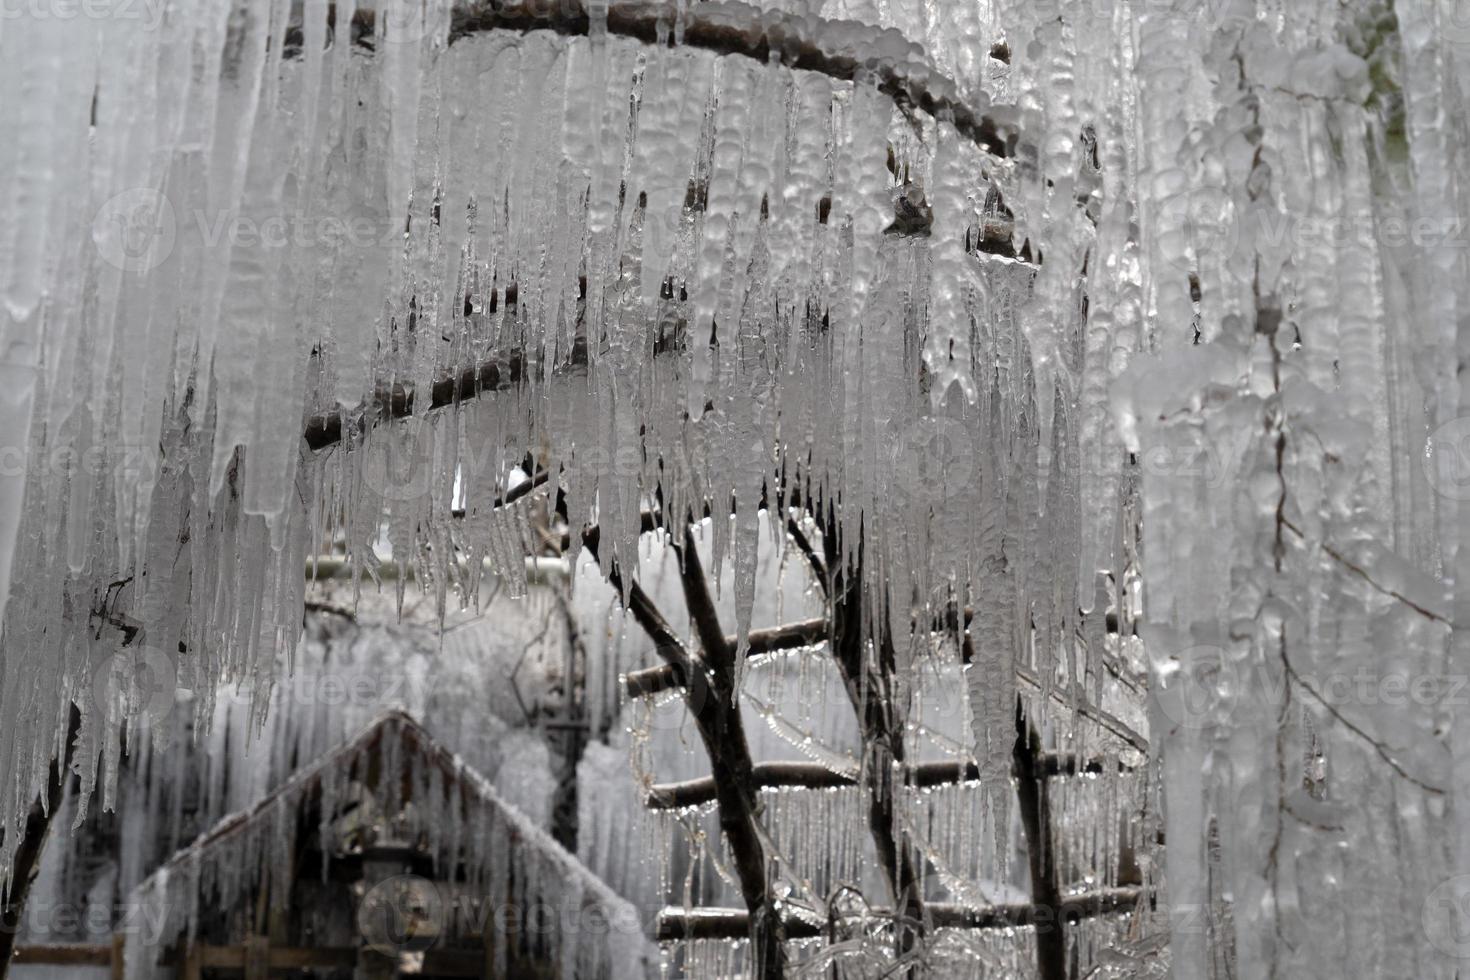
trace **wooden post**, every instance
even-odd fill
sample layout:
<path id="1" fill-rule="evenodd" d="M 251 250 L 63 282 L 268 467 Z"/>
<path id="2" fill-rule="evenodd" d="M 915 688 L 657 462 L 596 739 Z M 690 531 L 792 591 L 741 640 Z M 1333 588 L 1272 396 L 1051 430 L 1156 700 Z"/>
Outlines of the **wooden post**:
<path id="1" fill-rule="evenodd" d="M 482 931 L 483 953 L 483 977 L 490 978 L 497 976 L 496 969 L 495 954 L 496 946 L 492 927 L 487 918 L 486 924 Z"/>
<path id="2" fill-rule="evenodd" d="M 367 946 L 359 947 L 357 963 L 354 974 L 354 980 L 393 980 L 397 975 L 398 962 L 396 957 L 390 957 Z"/>
<path id="3" fill-rule="evenodd" d="M 202 965 L 201 956 L 198 944 L 194 942 L 189 942 L 185 954 L 180 980 L 202 980 Z"/>
<path id="4" fill-rule="evenodd" d="M 121 933 L 114 933 L 112 937 L 110 965 L 111 980 L 124 980 L 125 972 L 125 936 Z"/>
<path id="5" fill-rule="evenodd" d="M 270 969 L 270 958 L 269 937 L 262 935 L 252 935 L 247 937 L 243 945 L 245 957 L 244 968 L 245 980 L 268 980 Z"/>

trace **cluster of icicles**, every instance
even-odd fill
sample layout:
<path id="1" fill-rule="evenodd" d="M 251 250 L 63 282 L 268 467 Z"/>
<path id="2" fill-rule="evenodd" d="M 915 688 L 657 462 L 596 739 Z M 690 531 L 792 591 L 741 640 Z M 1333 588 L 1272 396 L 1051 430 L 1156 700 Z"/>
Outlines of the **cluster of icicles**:
<path id="1" fill-rule="evenodd" d="M 115 778 L 119 727 L 147 708 L 136 679 L 164 676 L 198 692 L 239 677 L 260 691 L 299 636 L 305 566 L 323 547 L 343 547 L 357 574 L 372 576 L 380 534 L 444 601 L 476 602 L 482 565 L 517 575 L 515 517 L 494 505 L 525 456 L 561 481 L 571 528 L 599 523 L 603 569 L 635 562 L 640 509 L 654 501 L 671 524 L 706 505 L 735 508 L 734 522 L 714 521 L 714 561 L 733 554 L 738 629 L 746 629 L 761 499 L 834 500 L 851 546 L 866 539 L 862 571 L 899 622 L 934 598 L 960 598 L 1003 547 L 1000 530 L 1027 539 L 1016 579 L 998 592 L 1021 602 L 1040 575 L 1070 597 L 1077 563 L 1040 536 L 1043 431 L 1072 411 L 1060 393 L 1039 394 L 1019 316 L 1035 267 L 970 254 L 991 224 L 1012 222 L 997 186 L 1011 170 L 943 123 L 904 113 L 876 89 L 695 48 L 660 49 L 614 37 L 481 32 L 447 43 L 448 7 L 394 6 L 365 45 L 327 24 L 328 8 L 219 4 L 163 13 L 161 24 L 87 23 L 91 44 L 27 18 L 6 26 L 3 43 L 23 68 L 17 90 L 50 115 L 11 118 L 17 179 L 34 188 L 5 218 L 37 265 L 13 269 L 7 330 L 37 365 L 13 432 L 26 435 L 21 479 L 5 484 L 4 512 L 18 527 L 5 618 L 3 813 L 12 824 L 33 800 L 62 736 L 68 699 L 84 709 L 77 764 L 87 785 Z M 921 73 L 911 45 L 851 24 L 833 35 Z M 429 413 L 441 383 L 469 372 L 482 392 Z M 898 209 L 933 205 L 933 227 L 897 222 Z M 1069 598 L 1040 619 L 1063 637 Z M 378 418 L 412 394 L 414 414 L 398 422 Z M 1055 507 L 1076 511 L 1076 492 L 1055 491 Z"/>
<path id="2" fill-rule="evenodd" d="M 733 555 L 738 633 L 747 629 L 760 501 L 831 502 L 848 552 L 896 637 L 918 616 L 970 605 L 977 639 L 970 691 L 975 757 L 992 785 L 1006 777 L 1018 672 L 1075 706 L 1102 672 L 1102 611 L 1141 593 L 1154 689 L 1168 701 L 1201 676 L 1216 698 L 1202 725 L 1155 713 L 1165 777 L 1170 901 L 1196 909 L 1230 905 L 1237 972 L 1444 973 L 1447 930 L 1427 898 L 1468 855 L 1449 777 L 1470 747 L 1452 704 L 1328 703 L 1303 678 L 1396 672 L 1445 679 L 1451 579 L 1463 524 L 1432 463 L 1449 454 L 1457 408 L 1466 257 L 1453 233 L 1392 242 L 1386 223 L 1465 219 L 1452 156 L 1465 135 L 1463 33 L 1435 0 L 1343 6 L 1330 0 L 844 5 L 825 11 L 913 28 L 960 79 L 953 88 L 1022 136 L 1004 161 L 872 87 L 706 50 L 621 40 L 595 15 L 589 37 L 487 31 L 450 40 L 445 3 L 385 2 L 365 44 L 352 43 L 349 5 L 268 3 L 216 1 L 159 9 L 154 18 L 6 19 L 0 26 L 0 299 L 6 394 L 0 415 L 0 601 L 5 601 L 0 715 L 0 866 L 64 736 L 68 700 L 85 708 L 77 765 L 87 786 L 116 771 L 118 728 L 147 707 L 128 677 L 163 669 L 200 690 L 228 677 L 265 678 L 299 638 L 306 558 L 336 541 L 365 576 L 384 522 L 395 559 L 473 603 L 483 557 L 504 566 L 512 532 L 488 511 L 525 455 L 561 481 L 572 531 L 597 520 L 603 569 L 634 564 L 641 509 L 655 505 L 669 524 L 711 507 L 715 556 Z M 813 21 L 811 36 L 925 80 L 923 59 L 893 34 Z M 1205 977 L 1218 929 L 1176 935 L 1175 976 Z M 984 105 L 991 40 L 1006 39 L 1008 112 Z M 1369 890 L 1380 900 L 1350 911 L 1349 940 L 1323 910 Z M 462 375 L 498 392 L 455 401 Z M 411 419 L 374 425 L 381 406 L 409 407 Z M 975 252 L 1008 234 L 1019 258 Z M 682 35 L 675 7 L 659 37 Z"/>

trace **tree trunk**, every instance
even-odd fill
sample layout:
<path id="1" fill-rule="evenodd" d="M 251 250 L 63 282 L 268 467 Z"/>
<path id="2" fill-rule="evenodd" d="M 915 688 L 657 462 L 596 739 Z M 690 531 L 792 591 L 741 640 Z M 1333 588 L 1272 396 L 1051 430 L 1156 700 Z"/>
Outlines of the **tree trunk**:
<path id="1" fill-rule="evenodd" d="M 1051 818 L 1045 771 L 1040 764 L 1042 749 L 1039 736 L 1025 718 L 1021 704 L 1018 699 L 1016 714 L 1016 738 L 1014 750 L 1014 768 L 1017 778 L 1021 820 L 1027 841 L 1035 922 L 1034 926 L 1039 980 L 1067 980 L 1065 929 L 1054 861 L 1054 843 L 1050 838 Z"/>

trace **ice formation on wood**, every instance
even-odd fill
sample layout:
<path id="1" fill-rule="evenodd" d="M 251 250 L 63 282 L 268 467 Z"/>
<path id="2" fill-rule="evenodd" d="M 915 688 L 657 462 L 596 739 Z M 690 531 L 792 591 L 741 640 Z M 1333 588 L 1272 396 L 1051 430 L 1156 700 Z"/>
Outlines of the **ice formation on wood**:
<path id="1" fill-rule="evenodd" d="M 192 941 L 202 918 L 214 919 L 243 900 L 257 901 L 266 891 L 277 904 L 290 895 L 296 835 L 314 815 L 321 854 L 350 860 L 352 838 L 377 819 L 380 832 L 425 845 L 447 882 L 419 881 L 436 892 L 425 906 L 423 927 L 437 941 L 455 931 L 506 930 L 484 944 L 492 949 L 502 974 L 514 950 L 531 943 L 566 977 L 605 980 L 653 976 L 655 956 L 646 941 L 639 912 L 582 867 L 543 831 L 500 797 L 484 778 L 441 747 L 410 716 L 392 712 L 305 768 L 249 809 L 226 817 L 139 885 L 129 903 L 153 930 L 130 934 L 126 975 L 139 978 L 173 975 L 160 959 L 184 935 Z M 358 930 L 370 941 L 376 933 L 359 911 Z"/>
<path id="2" fill-rule="evenodd" d="M 875 604 L 869 628 L 902 639 L 906 668 L 926 661 L 933 623 L 970 615 L 968 746 L 1001 826 L 1017 692 L 1058 741 L 1092 738 L 1111 658 L 1141 635 L 1153 701 L 1149 749 L 1166 801 L 1160 910 L 1208 909 L 1212 928 L 1172 930 L 1173 975 L 1203 978 L 1222 947 L 1238 976 L 1309 973 L 1449 975 L 1470 856 L 1458 794 L 1470 753 L 1454 699 L 1468 609 L 1461 535 L 1466 204 L 1455 175 L 1465 137 L 1466 33 L 1447 0 L 1269 0 L 928 3 L 618 4 L 566 23 L 511 7 L 384 0 L 361 18 L 350 4 L 210 0 L 131 17 L 0 20 L 0 366 L 0 610 L 4 628 L 0 702 L 0 866 L 7 866 L 75 701 L 85 709 L 75 767 L 108 798 L 123 729 L 150 710 L 139 676 L 204 690 L 243 677 L 262 690 L 299 639 L 306 557 L 339 542 L 357 576 L 375 576 L 379 534 L 442 602 L 477 602 L 483 567 L 518 576 L 526 530 L 502 499 L 522 462 L 557 482 L 573 529 L 596 520 L 601 571 L 637 567 L 642 507 L 656 506 L 671 526 L 711 509 L 711 565 L 729 564 L 738 645 L 748 642 L 761 506 L 821 501 Z M 1106 881 L 1112 844 L 1070 840 L 1065 858 Z M 1361 677 L 1370 691 L 1343 696 L 1339 679 Z M 1343 893 L 1377 897 L 1344 910 Z"/>

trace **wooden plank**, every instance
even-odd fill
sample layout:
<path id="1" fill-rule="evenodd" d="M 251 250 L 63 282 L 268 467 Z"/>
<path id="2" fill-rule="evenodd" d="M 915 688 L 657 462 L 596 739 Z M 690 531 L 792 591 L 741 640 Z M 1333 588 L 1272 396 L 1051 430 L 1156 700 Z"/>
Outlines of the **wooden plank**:
<path id="1" fill-rule="evenodd" d="M 488 977 L 494 975 L 487 970 L 484 952 L 477 950 L 447 949 L 441 950 L 431 949 L 425 952 L 422 972 L 429 975 L 453 977 Z"/>
<path id="2" fill-rule="evenodd" d="M 243 948 L 244 954 L 245 980 L 268 980 L 271 965 L 270 960 L 270 954 L 269 937 L 261 935 L 253 935 L 246 938 Z"/>
<path id="3" fill-rule="evenodd" d="M 255 980 L 251 971 L 252 955 L 259 949 L 270 972 L 321 968 L 352 968 L 358 964 L 360 951 L 355 948 L 305 948 L 271 947 L 265 944 L 266 937 L 252 937 L 240 946 L 193 945 L 186 953 L 179 980 L 200 980 L 203 970 L 215 970 L 235 974 L 242 973 L 250 980 Z M 423 972 L 448 977 L 487 977 L 487 957 L 478 949 L 433 949 L 425 953 Z M 96 965 L 108 965 L 111 947 L 93 947 Z M 388 968 L 394 966 L 393 958 L 371 954 L 372 968 Z M 33 963 L 52 961 L 29 959 Z M 81 961 L 65 960 L 69 963 Z"/>
<path id="4" fill-rule="evenodd" d="M 270 965 L 272 969 L 302 969 L 316 967 L 340 967 L 349 968 L 356 963 L 357 953 L 356 948 L 324 948 L 275 948 L 270 951 Z"/>
<path id="5" fill-rule="evenodd" d="M 358 950 L 354 976 L 359 980 L 392 980 L 398 976 L 398 958 L 387 956 L 365 945 Z"/>
<path id="6" fill-rule="evenodd" d="M 183 966 L 180 976 L 180 980 L 202 980 L 202 965 L 199 945 L 195 944 L 190 944 L 185 955 Z"/>
<path id="7" fill-rule="evenodd" d="M 111 966 L 113 959 L 113 945 L 85 944 L 31 944 L 16 946 L 13 961 L 17 963 L 43 965 L 87 965 L 105 967 Z"/>
<path id="8" fill-rule="evenodd" d="M 226 969 L 243 970 L 245 965 L 245 953 L 243 947 L 237 946 L 229 947 L 213 946 L 200 944 L 193 947 L 192 952 L 197 955 L 201 967 L 205 969 Z"/>
<path id="9" fill-rule="evenodd" d="M 272 970 L 303 969 L 317 967 L 331 968 L 335 967 L 352 968 L 357 960 L 357 950 L 353 948 L 306 948 L 270 947 L 267 951 L 268 966 Z M 198 945 L 190 951 L 197 954 L 202 968 L 237 971 L 245 971 L 247 967 L 247 951 L 245 946 L 222 946 Z"/>

